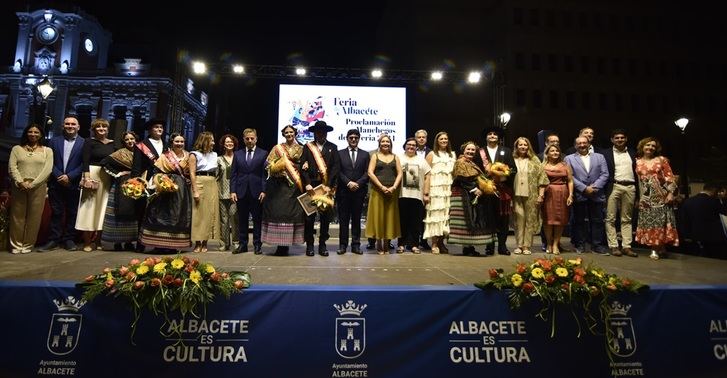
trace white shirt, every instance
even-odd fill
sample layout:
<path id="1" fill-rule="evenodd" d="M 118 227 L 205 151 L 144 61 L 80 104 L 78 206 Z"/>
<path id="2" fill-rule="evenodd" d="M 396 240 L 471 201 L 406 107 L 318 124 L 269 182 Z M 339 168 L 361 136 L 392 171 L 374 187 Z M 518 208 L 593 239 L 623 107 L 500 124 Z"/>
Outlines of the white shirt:
<path id="1" fill-rule="evenodd" d="M 490 161 L 490 163 L 494 163 L 496 158 L 496 154 L 498 147 L 492 148 L 488 146 L 487 147 L 488 157 Z"/>
<path id="2" fill-rule="evenodd" d="M 197 172 L 214 172 L 217 168 L 217 153 L 213 151 L 206 154 L 204 154 L 199 151 L 194 151 L 192 152 L 195 156 L 197 161 L 197 166 L 196 168 Z"/>
<path id="3" fill-rule="evenodd" d="M 632 160 L 626 147 L 623 152 L 617 150 L 614 146 L 613 150 L 615 167 L 614 178 L 615 181 L 630 182 L 635 182 L 635 179 L 632 168 Z"/>
<path id="4" fill-rule="evenodd" d="M 590 172 L 590 161 L 591 153 L 589 150 L 589 153 L 585 155 L 581 155 L 579 152 L 578 154 L 580 158 L 584 165 L 586 172 Z"/>
<path id="5" fill-rule="evenodd" d="M 156 151 L 157 152 L 157 156 L 161 156 L 163 152 L 164 148 L 164 142 L 161 140 L 150 139 L 149 138 L 150 142 Z"/>

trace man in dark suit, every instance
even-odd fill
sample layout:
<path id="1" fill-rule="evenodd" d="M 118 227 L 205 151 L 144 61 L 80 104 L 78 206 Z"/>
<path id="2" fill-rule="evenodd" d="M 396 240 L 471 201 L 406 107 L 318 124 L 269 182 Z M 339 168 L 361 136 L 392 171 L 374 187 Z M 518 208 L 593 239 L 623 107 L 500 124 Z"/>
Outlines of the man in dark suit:
<path id="1" fill-rule="evenodd" d="M 592 251 L 597 254 L 608 255 L 604 240 L 605 230 L 604 232 L 603 210 L 605 199 L 605 187 L 608 181 L 609 174 L 605 159 L 602 154 L 590 151 L 590 143 L 586 137 L 577 137 L 575 143 L 577 152 L 565 157 L 565 161 L 572 170 L 575 197 L 574 210 L 574 233 L 579 236 L 576 246 L 576 252 L 581 253 L 585 251 L 586 235 L 591 235 L 591 245 Z"/>
<path id="2" fill-rule="evenodd" d="M 54 156 L 52 172 L 48 182 L 48 194 L 51 211 L 50 231 L 46 243 L 38 248 L 39 252 L 52 250 L 60 246 L 70 251 L 77 250 L 74 240 L 76 236 L 75 226 L 80 193 L 79 184 L 82 173 L 83 162 L 82 155 L 84 139 L 78 136 L 79 124 L 78 119 L 74 116 L 69 116 L 64 119 L 63 130 L 63 136 L 54 137 L 49 144 Z M 65 228 L 63 223 L 65 213 Z"/>
<path id="3" fill-rule="evenodd" d="M 347 133 L 348 148 L 339 150 L 340 170 L 336 200 L 339 222 L 339 245 L 338 254 L 344 254 L 348 245 L 349 231 L 349 223 L 351 227 L 351 253 L 362 254 L 360 247 L 361 225 L 361 218 L 364 200 L 366 196 L 367 186 L 369 179 L 367 173 L 370 157 L 369 153 L 358 148 L 360 133 L 357 129 L 351 129 Z"/>
<path id="4" fill-rule="evenodd" d="M 475 163 L 485 172 L 489 172 L 489 168 L 494 162 L 499 162 L 509 166 L 511 174 L 504 181 L 496 181 L 499 198 L 494 196 L 486 196 L 487 200 L 492 203 L 489 204 L 490 211 L 494 212 L 493 219 L 496 219 L 495 229 L 497 234 L 498 254 L 505 255 L 511 255 L 506 246 L 506 241 L 509 230 L 509 221 L 512 210 L 513 182 L 517 169 L 513 157 L 511 148 L 500 145 L 500 141 L 503 133 L 503 128 L 493 126 L 485 129 L 482 134 L 485 140 L 485 146 L 480 148 L 474 159 Z M 486 245 L 486 255 L 494 255 L 494 243 Z"/>
<path id="5" fill-rule="evenodd" d="M 627 147 L 627 136 L 624 129 L 614 129 L 611 134 L 612 148 L 602 150 L 608 168 L 609 178 L 606 188 L 606 195 L 607 201 L 605 223 L 606 238 L 611 255 L 618 256 L 624 254 L 631 257 L 639 256 L 631 250 L 632 234 L 632 217 L 638 192 L 637 188 L 636 159 L 635 152 Z M 621 251 L 618 244 L 616 225 L 617 213 L 620 213 Z"/>
<path id="6" fill-rule="evenodd" d="M 151 119 L 144 124 L 147 131 L 147 137 L 135 145 L 133 156 L 132 167 L 130 177 L 140 177 L 147 181 L 152 177 L 154 169 L 154 164 L 161 154 L 163 154 L 168 148 L 165 144 L 162 137 L 164 133 L 166 120 L 158 119 Z M 137 252 L 142 253 L 145 251 L 145 246 L 138 240 L 135 248 Z M 139 216 L 144 216 L 143 212 Z M 142 221 L 138 222 L 141 226 Z M 159 252 L 165 252 L 160 249 Z"/>
<path id="7" fill-rule="evenodd" d="M 237 204 L 239 221 L 240 245 L 232 254 L 248 252 L 248 220 L 251 214 L 253 223 L 253 246 L 255 254 L 262 254 L 261 229 L 261 204 L 265 197 L 265 169 L 268 152 L 256 146 L 257 140 L 256 129 L 248 128 L 243 131 L 243 139 L 245 147 L 235 152 L 232 163 L 232 169 L 230 186 L 231 200 Z"/>
<path id="8" fill-rule="evenodd" d="M 720 201 L 716 196 L 717 186 L 712 183 L 705 183 L 702 191 L 698 194 L 685 200 L 680 207 L 678 212 L 679 218 L 678 224 L 680 238 L 684 240 L 685 247 L 691 252 L 701 256 L 727 259 L 727 254 L 724 249 L 727 245 L 727 239 L 721 223 L 720 214 L 724 214 Z"/>
<path id="9" fill-rule="evenodd" d="M 314 141 L 307 143 L 304 147 L 301 159 L 302 177 L 305 189 L 310 195 L 314 195 L 313 189 L 319 185 L 323 185 L 324 192 L 331 195 L 336 192 L 340 167 L 340 161 L 338 149 L 334 143 L 327 141 L 327 133 L 333 131 L 333 127 L 327 125 L 325 121 L 318 121 L 308 130 L 314 133 Z M 329 237 L 329 226 L 333 211 L 322 211 L 320 215 L 320 228 L 318 252 L 321 256 L 329 256 L 325 243 Z M 304 236 L 306 243 L 306 255 L 314 256 L 314 225 L 316 213 L 306 217 Z"/>

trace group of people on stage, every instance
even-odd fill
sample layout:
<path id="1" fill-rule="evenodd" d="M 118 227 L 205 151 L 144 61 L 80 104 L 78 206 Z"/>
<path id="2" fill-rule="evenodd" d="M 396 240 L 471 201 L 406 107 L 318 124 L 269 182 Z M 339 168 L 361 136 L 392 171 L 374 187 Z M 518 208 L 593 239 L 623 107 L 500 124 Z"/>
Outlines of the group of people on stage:
<path id="1" fill-rule="evenodd" d="M 221 240 L 221 249 L 243 254 L 249 249 L 248 220 L 252 218 L 252 251 L 261 254 L 263 243 L 276 246 L 275 255 L 288 255 L 290 246 L 305 243 L 306 256 L 316 255 L 314 222 L 319 218 L 317 254 L 328 257 L 329 226 L 336 210 L 341 232 L 336 252 L 361 254 L 362 214 L 366 206 L 365 236 L 370 248 L 383 255 L 391 250 L 391 241 L 398 238 L 396 252 L 431 250 L 433 254 L 449 252 L 446 243 L 461 245 L 464 255 L 479 256 L 476 246 L 484 246 L 484 253 L 510 255 L 506 242 L 511 226 L 515 232 L 515 254 L 531 255 L 534 235 L 542 234 L 545 253 L 559 254 L 563 249 L 560 242 L 565 226 L 571 226 L 571 242 L 577 252 L 590 251 L 601 254 L 637 256 L 632 247 L 632 220 L 635 208 L 639 209 L 635 241 L 652 248 L 651 259 L 663 258 L 666 246 L 679 244 L 673 204 L 677 188 L 674 175 L 657 139 L 643 138 L 635 150 L 627 148 L 627 133 L 619 128 L 611 133 L 612 148 L 601 149 L 593 146 L 594 129 L 584 127 L 570 150 L 562 151 L 558 134 L 547 135 L 544 151 L 538 156 L 527 138 L 517 137 L 511 149 L 501 144 L 502 128 L 485 128 L 482 143 L 467 140 L 456 153 L 446 132 L 436 133 L 431 148 L 427 146 L 427 132 L 421 129 L 403 143 L 404 153 L 394 154 L 392 137 L 380 134 L 376 151 L 359 150 L 360 131 L 351 128 L 345 136 L 349 147 L 339 150 L 326 136 L 334 128 L 320 120 L 309 128 L 315 139 L 303 146 L 296 140 L 297 130 L 289 124 L 280 131 L 285 140 L 268 151 L 257 146 L 257 131 L 249 128 L 242 131 L 243 148 L 234 135 L 223 135 L 216 144 L 211 132 L 200 132 L 190 153 L 183 135 L 173 133 L 164 144 L 164 120 L 152 120 L 147 123 L 147 137 L 141 140 L 132 132 L 124 132 L 122 147 L 115 151 L 114 142 L 108 138 L 109 122 L 100 118 L 91 123 L 92 138 L 78 138 L 79 120 L 71 116 L 64 119 L 63 133 L 44 146 L 43 129 L 33 124 L 24 129 L 20 144 L 11 150 L 9 171 L 13 182 L 10 229 L 11 253 L 28 253 L 35 247 L 47 191 L 52 213 L 48 241 L 36 249 L 45 251 L 60 247 L 75 251 L 76 230 L 82 232 L 83 251 L 99 249 L 102 241 L 118 250 L 146 251 L 148 247 L 165 252 L 192 247 L 194 252 L 207 252 L 209 240 Z M 125 195 L 123 186 L 131 178 L 142 178 L 152 195 L 140 198 Z M 308 216 L 298 197 L 305 193 L 319 201 L 317 210 Z"/>

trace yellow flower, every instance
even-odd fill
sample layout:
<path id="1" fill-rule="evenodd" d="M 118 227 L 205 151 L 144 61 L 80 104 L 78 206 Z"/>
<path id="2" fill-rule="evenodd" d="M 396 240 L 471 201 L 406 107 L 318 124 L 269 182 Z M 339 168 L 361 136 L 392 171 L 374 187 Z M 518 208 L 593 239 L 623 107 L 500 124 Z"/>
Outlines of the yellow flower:
<path id="1" fill-rule="evenodd" d="M 108 272 L 106 278 L 108 280 L 113 280 L 113 276 L 112 276 L 111 272 Z"/>
<path id="2" fill-rule="evenodd" d="M 197 270 L 193 270 L 190 274 L 190 280 L 192 280 L 195 284 L 199 284 L 199 282 L 201 279 L 201 273 L 198 271 Z"/>
<path id="3" fill-rule="evenodd" d="M 542 279 L 544 276 L 544 271 L 540 268 L 539 267 L 537 268 L 532 269 L 531 274 L 534 278 L 538 279 Z"/>
<path id="4" fill-rule="evenodd" d="M 597 277 L 599 278 L 603 278 L 603 276 L 599 271 L 595 270 L 591 270 L 591 274 L 592 274 Z"/>
<path id="5" fill-rule="evenodd" d="M 568 272 L 566 268 L 560 267 L 558 269 L 557 267 L 555 272 L 557 276 L 562 277 L 566 277 L 568 276 Z"/>
<path id="6" fill-rule="evenodd" d="M 511 277 L 511 281 L 514 287 L 518 287 L 522 285 L 523 280 L 521 275 L 516 273 Z"/>
<path id="7" fill-rule="evenodd" d="M 569 259 L 568 262 L 569 263 L 573 265 L 577 266 L 581 264 L 581 259 L 579 258 L 577 259 Z"/>
<path id="8" fill-rule="evenodd" d="M 154 272 L 158 273 L 162 273 L 164 272 L 167 265 L 168 264 L 164 262 L 160 262 L 160 263 L 155 264 L 153 268 Z"/>
<path id="9" fill-rule="evenodd" d="M 142 275 L 146 274 L 149 270 L 149 267 L 146 265 L 140 265 L 136 270 L 136 274 L 138 275 Z"/>
<path id="10" fill-rule="evenodd" d="M 609 284 L 614 285 L 617 281 L 616 277 L 612 276 L 608 279 Z"/>
<path id="11" fill-rule="evenodd" d="M 171 262 L 171 264 L 174 269 L 180 269 L 185 266 L 184 260 L 177 258 Z"/>
<path id="12" fill-rule="evenodd" d="M 210 274 L 215 273 L 215 269 L 212 264 L 208 264 L 205 269 L 206 271 L 206 273 Z"/>

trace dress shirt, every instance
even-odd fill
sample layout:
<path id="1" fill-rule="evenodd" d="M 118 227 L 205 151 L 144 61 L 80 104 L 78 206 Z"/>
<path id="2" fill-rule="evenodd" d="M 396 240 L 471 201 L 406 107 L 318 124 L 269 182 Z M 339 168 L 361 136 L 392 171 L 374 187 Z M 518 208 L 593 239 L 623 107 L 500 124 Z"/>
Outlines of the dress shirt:
<path id="1" fill-rule="evenodd" d="M 614 147 L 613 150 L 615 167 L 614 168 L 614 181 L 619 182 L 635 182 L 635 179 L 632 168 L 632 160 L 626 148 L 621 152 Z"/>
<path id="2" fill-rule="evenodd" d="M 591 154 L 589 151 L 589 153 L 585 155 L 581 155 L 579 152 L 578 154 L 580 158 L 584 165 L 586 172 L 590 172 L 590 160 Z"/>
<path id="3" fill-rule="evenodd" d="M 71 152 L 74 146 L 75 142 L 78 137 L 77 135 L 76 137 L 72 138 L 65 138 L 64 140 L 63 155 L 63 167 L 64 171 L 66 170 L 68 161 L 70 157 Z"/>

